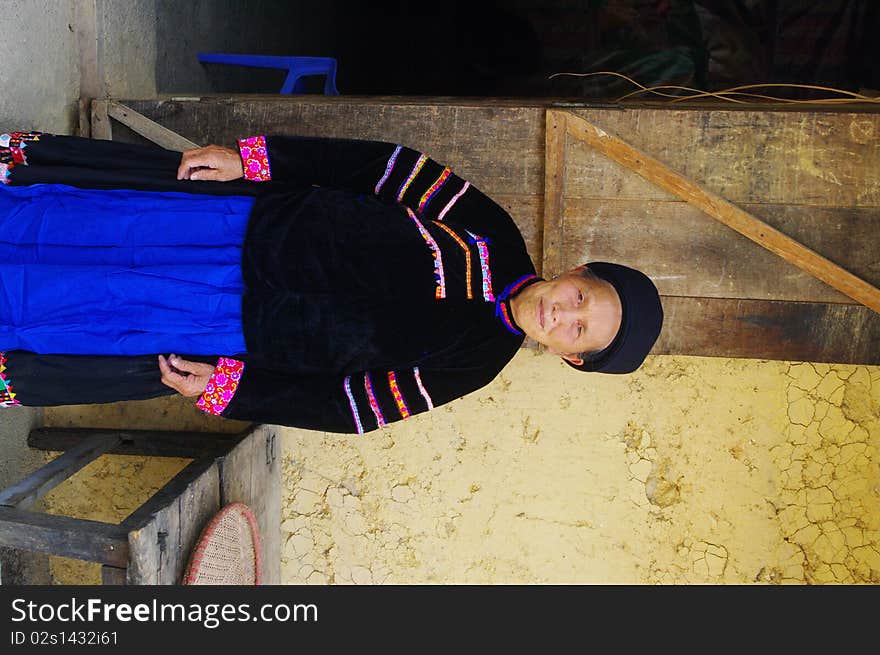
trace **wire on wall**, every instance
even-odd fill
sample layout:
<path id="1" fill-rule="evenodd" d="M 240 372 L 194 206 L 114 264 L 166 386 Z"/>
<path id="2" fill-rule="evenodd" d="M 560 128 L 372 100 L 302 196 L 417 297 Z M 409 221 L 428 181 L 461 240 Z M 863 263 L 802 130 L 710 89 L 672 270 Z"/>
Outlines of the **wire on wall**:
<path id="1" fill-rule="evenodd" d="M 598 71 L 588 73 L 560 72 L 550 75 L 548 79 L 560 76 L 588 77 L 602 75 L 615 76 L 626 80 L 638 88 L 618 98 L 613 102 L 620 102 L 646 94 L 650 94 L 669 99 L 670 104 L 682 103 L 692 100 L 704 98 L 715 98 L 737 104 L 749 104 L 754 99 L 793 104 L 821 104 L 880 103 L 880 96 L 874 97 L 859 93 L 824 86 L 782 83 L 740 85 L 717 91 L 705 91 L 684 86 L 670 85 L 662 85 L 647 87 L 627 76 L 613 71 Z M 783 98 L 765 94 L 747 92 L 753 89 L 775 88 L 793 88 L 831 92 L 839 95 L 826 98 L 804 99 Z M 683 91 L 691 95 L 684 95 L 669 93 L 671 91 Z"/>

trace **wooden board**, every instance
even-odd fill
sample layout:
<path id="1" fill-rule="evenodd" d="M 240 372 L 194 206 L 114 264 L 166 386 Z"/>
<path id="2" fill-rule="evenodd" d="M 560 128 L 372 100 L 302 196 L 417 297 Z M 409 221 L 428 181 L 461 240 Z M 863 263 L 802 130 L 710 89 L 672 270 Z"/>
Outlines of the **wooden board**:
<path id="1" fill-rule="evenodd" d="M 586 261 L 605 260 L 635 265 L 651 277 L 663 295 L 842 303 L 853 303 L 850 298 L 720 223 L 687 203 L 655 200 L 567 199 L 560 239 L 570 246 L 561 253 L 558 265 L 561 271 Z M 744 204 L 743 208 L 809 247 L 824 252 L 825 256 L 866 280 L 880 281 L 880 252 L 863 246 L 876 240 L 880 227 L 880 208 L 806 208 L 797 205 Z"/>
<path id="2" fill-rule="evenodd" d="M 56 515 L 52 515 L 0 506 L 0 546 L 109 564 L 118 567 L 125 566 L 129 555 L 125 530 L 119 526 L 101 522 Z"/>
<path id="3" fill-rule="evenodd" d="M 824 282 L 853 300 L 880 313 L 880 289 L 764 221 L 701 184 L 681 174 L 642 150 L 636 148 L 619 137 L 584 119 L 562 110 L 547 110 L 548 134 L 550 125 L 565 127 L 567 134 L 637 174 L 647 181 L 687 203 L 803 271 Z M 557 159 L 564 160 L 565 144 L 552 148 L 549 139 L 546 159 L 548 166 L 545 177 L 545 198 L 563 197 L 561 176 L 551 168 L 549 163 Z M 563 213 L 559 208 L 559 202 L 554 201 L 545 213 L 559 220 Z"/>
<path id="4" fill-rule="evenodd" d="M 878 322 L 845 297 L 730 230 L 719 229 L 710 219 L 586 146 L 567 143 L 560 217 L 544 218 L 545 112 L 552 101 L 393 98 L 244 96 L 195 100 L 119 100 L 194 142 L 232 145 L 237 137 L 265 132 L 381 139 L 409 144 L 448 164 L 507 208 L 525 235 L 529 251 L 545 276 L 590 259 L 625 259 L 655 278 L 674 319 L 667 320 L 658 347 L 670 353 L 826 362 L 877 363 Z M 601 126 L 744 208 L 876 286 L 880 281 L 880 229 L 880 114 L 845 110 L 774 110 L 649 107 L 565 108 Z M 755 325 L 775 326 L 788 320 L 807 320 L 809 325 L 755 331 Z M 543 252 L 548 239 L 559 239 L 555 252 Z M 700 338 L 700 330 L 711 330 L 712 339 Z"/>
<path id="5" fill-rule="evenodd" d="M 191 550 L 202 530 L 210 519 L 220 508 L 220 495 L 219 474 L 216 461 L 212 458 L 194 461 L 170 481 L 152 498 L 123 522 L 122 526 L 128 530 L 130 557 L 128 576 L 128 584 L 147 585 L 163 584 L 168 585 L 179 584 Z"/>
<path id="6" fill-rule="evenodd" d="M 243 502 L 253 511 L 258 523 L 262 548 L 262 568 L 263 584 L 276 585 L 281 583 L 280 573 L 281 509 L 280 444 L 275 426 L 261 426 L 255 430 L 251 437 L 244 440 L 220 461 L 221 495 L 221 504 L 225 505 L 234 502 Z"/>
<path id="7" fill-rule="evenodd" d="M 798 303 L 771 301 L 667 296 L 663 298 L 664 310 L 664 327 L 653 351 L 658 354 L 699 354 L 710 356 L 718 351 L 720 343 L 726 357 L 752 358 L 773 360 L 845 363 L 880 364 L 880 315 L 861 305 L 822 303 Z"/>

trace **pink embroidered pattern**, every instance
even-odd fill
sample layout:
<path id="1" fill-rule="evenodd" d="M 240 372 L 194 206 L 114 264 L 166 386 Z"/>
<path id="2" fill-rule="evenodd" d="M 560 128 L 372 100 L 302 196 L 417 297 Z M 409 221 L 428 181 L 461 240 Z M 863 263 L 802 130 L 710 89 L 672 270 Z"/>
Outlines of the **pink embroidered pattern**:
<path id="1" fill-rule="evenodd" d="M 421 153 L 412 170 L 407 178 L 400 187 L 397 197 L 397 201 L 400 202 L 414 179 L 416 177 L 427 160 L 427 156 Z"/>
<path id="2" fill-rule="evenodd" d="M 467 245 L 453 230 L 443 223 L 434 221 L 434 223 L 448 233 L 464 251 L 466 263 L 466 290 L 468 299 L 472 299 L 473 297 L 471 280 L 472 276 L 471 253 Z"/>
<path id="3" fill-rule="evenodd" d="M 402 418 L 405 419 L 410 416 L 410 412 L 399 389 L 395 372 L 389 370 L 388 375 L 389 387 L 394 398 L 399 412 Z"/>
<path id="4" fill-rule="evenodd" d="M 244 176 L 246 180 L 259 182 L 271 180 L 271 170 L 265 136 L 257 136 L 237 140 L 243 166 Z"/>
<path id="5" fill-rule="evenodd" d="M 374 193 L 378 195 L 382 187 L 389 177 L 394 167 L 397 158 L 403 146 L 398 145 L 395 149 L 387 162 L 384 174 L 374 188 Z"/>
<path id="6" fill-rule="evenodd" d="M 5 365 L 7 361 L 4 353 L 0 352 L 0 407 L 7 407 L 22 404 L 16 399 L 12 384 L 5 372 L 7 370 Z"/>
<path id="7" fill-rule="evenodd" d="M 470 186 L 469 182 L 465 182 L 463 186 L 459 192 L 451 199 L 440 213 L 437 220 L 442 221 L 447 212 L 450 210 L 457 201 L 466 191 Z"/>
<path id="8" fill-rule="evenodd" d="M 441 252 L 439 246 L 427 230 L 418 219 L 413 211 L 407 207 L 404 207 L 411 219 L 414 223 L 431 250 L 434 261 L 434 271 L 436 283 L 435 296 L 436 299 L 441 299 L 446 297 L 445 273 L 444 271 Z"/>
<path id="9" fill-rule="evenodd" d="M 419 213 L 423 213 L 428 203 L 433 197 L 442 187 L 448 178 L 451 172 L 450 168 L 446 167 L 434 183 L 423 195 L 420 200 L 418 208 Z"/>
<path id="10" fill-rule="evenodd" d="M 369 373 L 365 373 L 364 379 L 365 383 L 365 389 L 370 405 L 379 427 L 383 427 L 386 423 L 385 421 L 377 400 L 374 394 L 372 383 Z"/>
<path id="11" fill-rule="evenodd" d="M 214 371 L 207 384 L 204 392 L 197 402 L 196 407 L 209 414 L 220 415 L 224 411 L 236 392 L 244 370 L 244 362 L 230 358 L 222 357 L 219 358 Z"/>

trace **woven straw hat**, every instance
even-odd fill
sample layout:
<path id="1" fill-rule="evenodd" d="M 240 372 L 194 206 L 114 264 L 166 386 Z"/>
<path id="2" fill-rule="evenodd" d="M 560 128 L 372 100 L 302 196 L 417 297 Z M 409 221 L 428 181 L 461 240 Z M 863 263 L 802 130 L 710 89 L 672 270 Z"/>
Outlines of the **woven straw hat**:
<path id="1" fill-rule="evenodd" d="M 236 502 L 224 506 L 210 521 L 203 531 L 192 552 L 182 581 L 182 585 L 261 585 L 261 545 L 257 521 L 251 509 L 243 503 Z"/>

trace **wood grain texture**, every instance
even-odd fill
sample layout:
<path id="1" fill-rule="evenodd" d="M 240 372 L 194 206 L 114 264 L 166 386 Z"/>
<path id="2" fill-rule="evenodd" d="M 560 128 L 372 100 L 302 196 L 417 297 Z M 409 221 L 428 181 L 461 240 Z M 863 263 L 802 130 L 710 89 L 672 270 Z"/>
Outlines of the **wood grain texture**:
<path id="1" fill-rule="evenodd" d="M 181 151 L 197 147 L 201 144 L 195 143 L 159 124 L 127 106 L 119 102 L 109 101 L 107 105 L 107 114 L 112 118 L 118 121 L 150 141 L 166 149 Z"/>
<path id="2" fill-rule="evenodd" d="M 561 229 L 563 242 L 567 244 L 555 273 L 589 261 L 613 261 L 637 267 L 649 275 L 663 295 L 842 303 L 853 304 L 852 299 L 708 216 L 699 209 L 684 202 L 601 199 L 567 199 Z M 756 204 L 743 206 L 777 228 L 839 263 L 845 263 L 850 271 L 873 284 L 880 284 L 880 249 L 864 246 L 877 240 L 880 233 L 880 209 L 814 208 L 807 210 L 802 206 Z"/>
<path id="3" fill-rule="evenodd" d="M 221 508 L 219 470 L 216 464 L 198 478 L 179 498 L 179 530 L 174 552 L 169 554 L 169 559 L 174 556 L 174 565 L 166 568 L 162 579 L 169 584 L 179 584 L 190 556 L 202 532 L 213 517 Z"/>
<path id="4" fill-rule="evenodd" d="M 708 189 L 734 203 L 762 203 L 838 207 L 877 207 L 880 203 L 880 113 L 833 113 L 810 110 L 797 112 L 757 111 L 683 110 L 668 108 L 611 112 L 573 109 L 572 113 L 627 141 L 632 146 L 649 154 L 689 179 L 698 180 Z M 566 183 L 569 197 L 669 200 L 667 193 L 588 148 L 572 148 L 568 158 Z M 568 182 L 573 178 L 581 183 L 573 186 Z"/>
<path id="5" fill-rule="evenodd" d="M 127 565 L 129 550 L 125 530 L 119 526 L 101 522 L 40 513 L 0 506 L 0 546 L 78 559 L 121 567 Z"/>
<path id="6" fill-rule="evenodd" d="M 131 556 L 128 578 L 130 584 L 178 584 L 192 547 L 200 532 L 211 516 L 219 510 L 219 477 L 216 460 L 211 456 L 190 463 L 151 498 L 122 522 L 121 527 L 127 530 Z"/>
<path id="7" fill-rule="evenodd" d="M 158 456 L 164 457 L 197 458 L 213 454 L 218 455 L 235 445 L 242 436 L 234 433 L 188 432 L 155 430 L 127 430 L 84 428 L 35 428 L 30 431 L 27 442 L 30 447 L 45 450 L 65 451 L 91 438 L 98 437 L 115 438 L 119 441 L 108 450 L 108 454 Z"/>
<path id="8" fill-rule="evenodd" d="M 127 584 L 127 569 L 125 568 L 103 565 L 101 568 L 101 579 L 103 585 L 112 586 L 118 586 Z"/>
<path id="9" fill-rule="evenodd" d="M 90 117 L 91 121 L 90 128 L 90 137 L 94 139 L 111 140 L 113 136 L 111 123 L 108 113 L 108 101 L 105 100 L 93 99 L 90 104 Z"/>
<path id="10" fill-rule="evenodd" d="M 243 502 L 253 511 L 259 527 L 262 550 L 263 584 L 280 584 L 281 532 L 281 494 L 280 457 L 281 445 L 274 426 L 260 426 L 220 461 L 221 502 L 223 506 L 233 502 Z"/>
<path id="11" fill-rule="evenodd" d="M 853 299 L 880 313 L 880 290 L 838 265 L 700 184 L 670 168 L 665 164 L 602 128 L 579 117 L 569 116 L 566 123 L 569 133 L 659 187 L 697 207 L 712 217 Z"/>
<path id="12" fill-rule="evenodd" d="M 664 308 L 664 325 L 652 354 L 679 354 L 790 361 L 878 365 L 880 361 L 880 315 L 863 306 L 853 304 L 797 303 L 773 301 L 678 297 L 664 296 L 662 300 Z"/>
<path id="13" fill-rule="evenodd" d="M 561 265 L 563 254 L 565 225 L 564 206 L 567 128 L 566 119 L 569 113 L 561 111 L 547 111 L 545 117 L 545 161 L 543 231 L 543 244 L 540 273 L 547 271 L 561 272 L 563 269 Z"/>
<path id="14" fill-rule="evenodd" d="M 92 437 L 70 448 L 28 476 L 23 480 L 0 491 L 0 504 L 21 509 L 25 509 L 62 482 L 114 447 L 119 441 L 118 437 L 101 435 Z"/>
<path id="15" fill-rule="evenodd" d="M 852 300 L 774 256 L 766 257 L 759 246 L 699 213 L 653 185 L 585 145 L 569 141 L 566 156 L 561 267 L 594 259 L 625 257 L 626 262 L 659 276 L 663 294 L 676 314 L 700 315 L 708 304 L 729 309 L 739 302 L 750 306 L 751 321 L 732 321 L 706 341 L 677 331 L 695 328 L 675 320 L 664 329 L 673 353 L 832 362 L 838 355 L 855 364 L 861 355 L 873 362 L 871 331 Z M 641 107 L 591 106 L 564 102 L 566 110 L 593 121 L 759 217 L 843 267 L 876 284 L 880 281 L 872 254 L 880 251 L 876 209 L 880 206 L 880 114 L 837 107 L 780 108 L 674 107 L 643 103 Z M 532 99 L 261 96 L 205 97 L 198 100 L 119 100 L 195 142 L 232 145 L 239 136 L 266 132 L 371 138 L 404 142 L 448 164 L 508 209 L 524 234 L 532 258 L 543 251 L 545 232 L 553 226 L 541 221 L 544 205 L 545 147 L 544 114 L 555 102 Z M 769 324 L 787 318 L 798 321 L 806 301 L 814 334 L 791 334 L 782 342 L 754 342 L 754 325 L 764 318 Z M 663 240 L 664 227 L 644 224 L 644 217 L 682 221 Z M 846 307 L 818 309 L 839 302 Z M 762 339 L 782 332 L 764 331 Z"/>

